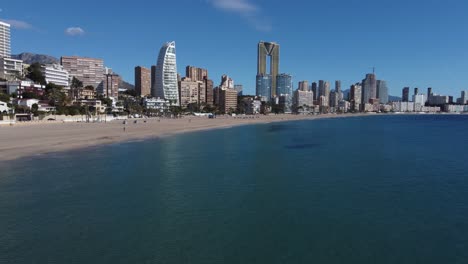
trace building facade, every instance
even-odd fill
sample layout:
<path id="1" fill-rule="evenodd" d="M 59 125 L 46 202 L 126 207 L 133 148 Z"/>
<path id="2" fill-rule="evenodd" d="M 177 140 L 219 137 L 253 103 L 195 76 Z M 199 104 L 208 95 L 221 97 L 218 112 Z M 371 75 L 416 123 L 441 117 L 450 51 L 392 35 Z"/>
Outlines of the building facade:
<path id="1" fill-rule="evenodd" d="M 98 93 L 103 95 L 108 98 L 118 98 L 119 89 L 119 85 L 121 81 L 121 79 L 119 75 L 113 73 L 109 73 L 104 76 L 104 80 L 101 86 L 100 84 L 96 90 Z"/>
<path id="2" fill-rule="evenodd" d="M 276 96 L 276 90 L 277 86 L 276 82 L 276 78 L 279 73 L 280 48 L 279 44 L 272 42 L 259 42 L 258 47 L 257 72 L 257 76 L 271 76 L 271 86 L 270 97 Z M 269 71 L 267 71 L 267 57 L 270 57 Z M 256 95 L 259 96 L 259 94 Z"/>
<path id="3" fill-rule="evenodd" d="M 154 91 L 152 91 L 152 95 L 163 99 L 168 100 L 173 104 L 171 105 L 179 106 L 180 104 L 179 100 L 178 83 L 177 73 L 176 54 L 176 45 L 174 41 L 173 42 L 169 42 L 163 45 L 161 49 L 158 57 L 158 61 L 156 69 Z"/>
<path id="4" fill-rule="evenodd" d="M 405 87 L 404 89 L 403 87 L 402 94 L 402 102 L 409 102 L 409 97 L 410 89 L 409 87 Z"/>
<path id="5" fill-rule="evenodd" d="M 75 77 L 83 83 L 83 87 L 92 86 L 97 89 L 102 83 L 104 81 L 105 75 L 104 63 L 102 59 L 89 58 L 73 56 L 65 56 L 61 58 L 61 64 L 63 67 L 69 74 L 71 78 Z"/>
<path id="6" fill-rule="evenodd" d="M 191 79 L 193 81 L 202 81 L 206 78 L 208 78 L 208 70 L 206 69 L 196 67 L 192 66 L 187 66 L 186 69 L 186 77 Z"/>
<path id="7" fill-rule="evenodd" d="M 370 99 L 376 99 L 377 97 L 377 82 L 376 75 L 374 74 L 367 74 L 365 79 L 362 82 L 362 104 L 366 104 L 370 102 Z"/>
<path id="8" fill-rule="evenodd" d="M 190 104 L 197 104 L 200 102 L 199 99 L 200 94 L 199 83 L 196 81 L 190 80 L 192 79 L 185 77 L 187 78 L 182 78 L 178 85 L 179 87 L 180 102 L 180 106 L 183 108 L 187 108 Z"/>
<path id="9" fill-rule="evenodd" d="M 11 56 L 11 41 L 10 24 L 6 23 L 0 21 L 0 58 L 10 58 Z"/>
<path id="10" fill-rule="evenodd" d="M 69 88 L 69 75 L 68 71 L 64 69 L 65 68 L 61 65 L 55 64 L 51 64 L 47 65 L 42 65 L 41 68 L 43 74 L 45 78 L 47 84 L 52 83 L 56 85 L 61 86 L 65 88 Z"/>
<path id="11" fill-rule="evenodd" d="M 380 103 L 385 104 L 387 104 L 389 101 L 388 91 L 387 82 L 383 80 L 378 80 L 377 83 L 377 97 L 380 101 Z"/>
<path id="12" fill-rule="evenodd" d="M 292 112 L 293 104 L 293 85 L 292 76 L 284 73 L 277 76 L 277 96 L 281 97 L 282 104 L 284 107 L 284 112 L 288 113 Z M 307 81 L 304 85 L 308 86 Z"/>
<path id="13" fill-rule="evenodd" d="M 151 95 L 151 79 L 152 81 L 151 74 L 151 70 L 147 68 L 139 66 L 138 66 L 136 67 L 135 68 L 135 90 L 139 96 L 144 97 L 146 97 Z"/>
<path id="14" fill-rule="evenodd" d="M 0 78 L 5 80 L 10 81 L 18 80 L 23 74 L 23 63 L 21 60 L 17 60 L 5 57 L 4 58 L 0 58 Z"/>
<path id="15" fill-rule="evenodd" d="M 256 80 L 256 96 L 257 96 L 264 102 L 270 102 L 270 101 L 272 97 L 271 90 L 272 92 L 271 86 L 272 88 L 272 76 L 268 74 L 266 75 L 257 75 Z"/>
<path id="16" fill-rule="evenodd" d="M 351 111 L 356 112 L 360 111 L 362 102 L 362 88 L 360 84 L 355 84 L 351 86 L 350 90 L 349 99 L 351 106 L 350 105 Z"/>

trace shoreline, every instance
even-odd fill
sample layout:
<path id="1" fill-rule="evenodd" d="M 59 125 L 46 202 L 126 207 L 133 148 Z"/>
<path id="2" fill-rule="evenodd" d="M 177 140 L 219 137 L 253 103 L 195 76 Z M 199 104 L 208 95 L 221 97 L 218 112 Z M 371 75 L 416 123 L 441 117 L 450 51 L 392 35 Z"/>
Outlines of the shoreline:
<path id="1" fill-rule="evenodd" d="M 161 138 L 175 135 L 219 129 L 226 129 L 246 125 L 268 124 L 270 123 L 338 118 L 345 118 L 389 115 L 387 114 L 326 114 L 322 115 L 283 115 L 261 116 L 253 118 L 233 117 L 219 117 L 215 119 L 209 119 L 205 117 L 186 117 L 179 119 L 146 119 L 146 123 L 142 119 L 129 119 L 124 126 L 122 121 L 115 121 L 104 123 L 43 123 L 25 124 L 0 127 L 0 162 L 14 161 L 23 158 L 48 155 L 47 154 L 83 149 L 91 147 Z"/>

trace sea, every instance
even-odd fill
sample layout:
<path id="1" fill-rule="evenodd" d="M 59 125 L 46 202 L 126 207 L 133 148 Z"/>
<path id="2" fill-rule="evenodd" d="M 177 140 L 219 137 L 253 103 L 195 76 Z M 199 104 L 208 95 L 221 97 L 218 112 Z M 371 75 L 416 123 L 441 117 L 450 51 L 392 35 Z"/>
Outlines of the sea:
<path id="1" fill-rule="evenodd" d="M 0 263 L 165 263 L 204 263 L 360 263 L 468 263 L 468 115 L 376 115 L 372 116 L 300 121 L 242 126 L 226 129 L 190 133 L 137 142 L 129 142 L 38 156 L 0 163 Z"/>

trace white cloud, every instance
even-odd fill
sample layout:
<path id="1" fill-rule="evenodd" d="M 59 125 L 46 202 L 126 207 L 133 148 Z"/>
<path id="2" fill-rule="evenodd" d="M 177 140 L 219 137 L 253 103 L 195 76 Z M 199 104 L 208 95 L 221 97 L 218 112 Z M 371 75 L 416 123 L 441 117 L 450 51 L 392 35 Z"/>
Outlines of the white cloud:
<path id="1" fill-rule="evenodd" d="M 78 27 L 70 27 L 65 30 L 65 34 L 71 36 L 80 36 L 85 34 L 85 32 L 82 28 Z"/>
<path id="2" fill-rule="evenodd" d="M 24 21 L 16 20 L 7 19 L 3 19 L 1 20 L 9 24 L 10 24 L 11 27 L 17 29 L 31 29 L 33 28 L 32 25 Z"/>
<path id="3" fill-rule="evenodd" d="M 206 0 L 216 8 L 225 11 L 235 13 L 239 15 L 255 28 L 256 30 L 261 31 L 268 32 L 272 30 L 271 20 L 261 14 L 262 9 L 251 1 L 253 0 Z"/>

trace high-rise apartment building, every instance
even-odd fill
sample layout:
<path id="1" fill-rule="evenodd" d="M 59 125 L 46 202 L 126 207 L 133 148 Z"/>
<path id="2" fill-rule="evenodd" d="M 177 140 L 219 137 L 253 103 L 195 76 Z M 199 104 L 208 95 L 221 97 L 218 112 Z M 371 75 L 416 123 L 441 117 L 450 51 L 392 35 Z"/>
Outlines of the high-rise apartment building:
<path id="1" fill-rule="evenodd" d="M 139 96 L 144 97 L 146 97 L 151 95 L 151 70 L 147 68 L 139 66 L 135 67 L 135 90 Z"/>
<path id="2" fill-rule="evenodd" d="M 309 91 L 309 88 L 308 81 L 300 81 L 298 85 L 298 89 L 302 91 Z"/>
<path id="3" fill-rule="evenodd" d="M 386 81 L 382 80 L 378 80 L 377 83 L 377 97 L 382 104 L 386 104 L 389 102 L 388 89 Z"/>
<path id="4" fill-rule="evenodd" d="M 180 106 L 183 108 L 187 108 L 189 104 L 198 104 L 199 102 L 199 83 L 196 81 L 190 80 L 192 79 L 185 77 L 187 78 L 182 78 L 182 80 L 178 83 L 180 99 Z"/>
<path id="5" fill-rule="evenodd" d="M 279 74 L 277 77 L 277 96 L 279 96 L 283 98 L 284 112 L 288 113 L 292 111 L 293 99 L 293 87 L 292 76 L 288 74 Z M 307 82 L 305 85 L 309 86 L 308 85 Z M 307 91 L 309 90 L 304 90 Z"/>
<path id="6" fill-rule="evenodd" d="M 119 89 L 119 85 L 121 81 L 121 77 L 118 75 L 111 72 L 108 72 L 108 73 L 104 75 L 104 81 L 102 85 L 98 86 L 97 91 L 99 93 L 103 95 L 108 98 L 118 98 Z"/>
<path id="7" fill-rule="evenodd" d="M 151 68 L 151 95 L 152 97 L 156 97 L 156 94 L 154 94 L 155 90 L 155 86 L 153 85 L 155 85 L 156 77 L 156 65 L 152 65 Z"/>
<path id="8" fill-rule="evenodd" d="M 276 43 L 272 42 L 260 42 L 258 45 L 258 58 L 257 63 L 258 67 L 257 72 L 257 76 L 271 76 L 271 90 L 269 93 L 271 97 L 276 96 L 277 92 L 276 91 L 277 86 L 276 82 L 276 78 L 279 73 L 279 67 L 280 45 Z M 267 71 L 267 57 L 270 57 L 270 67 L 269 71 Z M 261 96 L 258 93 L 257 96 Z M 257 91 L 262 89 L 257 89 Z"/>
<path id="9" fill-rule="evenodd" d="M 297 109 L 306 107 L 313 107 L 314 105 L 314 96 L 312 91 L 303 91 L 298 89 L 298 90 L 295 91 L 294 98 L 294 104 Z"/>
<path id="10" fill-rule="evenodd" d="M 170 101 L 172 105 L 179 106 L 178 78 L 177 77 L 176 50 L 176 46 L 175 42 L 168 42 L 163 45 L 161 49 L 158 57 L 158 61 L 156 69 L 154 91 L 151 92 L 157 97 Z"/>
<path id="11" fill-rule="evenodd" d="M 65 70 L 69 73 L 70 77 L 75 77 L 83 83 L 83 87 L 92 86 L 96 89 L 104 82 L 105 76 L 104 63 L 102 59 L 88 58 L 84 57 L 70 56 L 61 57 L 61 64 Z"/>
<path id="12" fill-rule="evenodd" d="M 311 86 L 311 91 L 313 92 L 314 100 L 315 102 L 317 99 L 318 91 L 318 87 L 316 82 L 313 82 Z"/>
<path id="13" fill-rule="evenodd" d="M 370 99 L 377 99 L 377 82 L 376 75 L 374 74 L 367 74 L 365 79 L 362 82 L 362 104 L 368 104 L 370 101 Z"/>
<path id="14" fill-rule="evenodd" d="M 409 102 L 409 97 L 410 89 L 409 87 L 405 87 L 404 89 L 403 87 L 402 94 L 402 102 Z"/>
<path id="15" fill-rule="evenodd" d="M 10 24 L 5 23 L 0 21 L 0 58 L 10 58 L 11 56 L 11 41 Z"/>
<path id="16" fill-rule="evenodd" d="M 257 75 L 256 80 L 256 95 L 261 98 L 261 101 L 268 102 L 271 100 L 272 96 L 271 92 L 272 82 L 272 76 L 268 74 L 264 75 Z"/>
<path id="17" fill-rule="evenodd" d="M 320 80 L 319 83 L 319 89 L 317 98 L 321 98 L 319 97 L 324 96 L 328 106 L 328 103 L 330 95 L 330 83 L 328 81 Z"/>
<path id="18" fill-rule="evenodd" d="M 206 97 L 205 95 L 206 100 L 206 104 L 210 106 L 213 106 L 214 102 L 214 83 L 212 80 L 205 78 L 204 83 L 205 83 L 206 93 Z"/>
<path id="19" fill-rule="evenodd" d="M 192 66 L 187 66 L 186 69 L 186 77 L 191 79 L 193 81 L 202 81 L 206 78 L 208 78 L 208 71 L 205 69 Z"/>
<path id="20" fill-rule="evenodd" d="M 353 84 L 350 89 L 349 100 L 351 104 L 351 111 L 356 112 L 360 111 L 360 109 L 362 101 L 362 88 L 360 84 Z"/>

